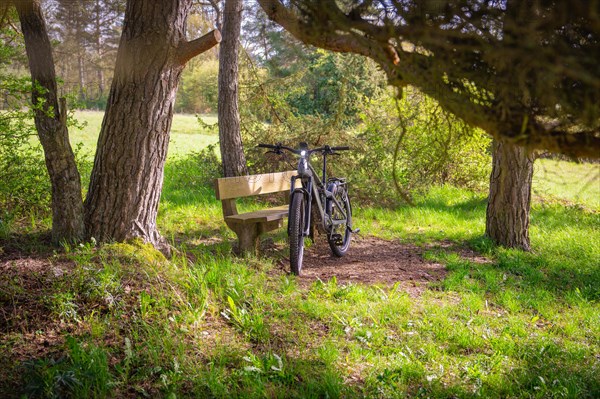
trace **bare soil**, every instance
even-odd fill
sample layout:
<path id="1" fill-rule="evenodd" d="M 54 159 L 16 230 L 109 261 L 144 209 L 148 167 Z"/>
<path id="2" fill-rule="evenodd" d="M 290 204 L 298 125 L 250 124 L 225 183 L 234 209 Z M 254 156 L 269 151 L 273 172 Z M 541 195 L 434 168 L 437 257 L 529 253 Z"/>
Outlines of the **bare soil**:
<path id="1" fill-rule="evenodd" d="M 426 249 L 413 244 L 403 243 L 399 241 L 390 241 L 372 237 L 353 237 L 350 249 L 344 257 L 338 258 L 332 255 L 331 250 L 321 235 L 312 246 L 305 248 L 302 271 L 299 281 L 301 286 L 308 286 L 319 279 L 325 282 L 335 276 L 339 283 L 350 283 L 392 285 L 398 284 L 400 288 L 405 290 L 412 295 L 419 295 L 430 283 L 442 280 L 446 274 L 446 268 L 441 264 L 424 260 L 423 255 Z M 282 268 L 289 270 L 289 262 L 286 258 L 281 264 Z"/>

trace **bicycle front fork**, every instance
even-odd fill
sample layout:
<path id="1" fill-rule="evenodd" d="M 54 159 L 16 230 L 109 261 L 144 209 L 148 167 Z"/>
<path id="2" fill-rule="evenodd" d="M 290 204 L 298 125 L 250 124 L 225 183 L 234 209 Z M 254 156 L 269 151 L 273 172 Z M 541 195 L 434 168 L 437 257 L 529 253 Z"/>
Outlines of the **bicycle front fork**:
<path id="1" fill-rule="evenodd" d="M 312 203 L 312 191 L 313 185 L 311 177 L 302 178 L 302 188 L 296 188 L 295 186 L 296 180 L 301 176 L 292 176 L 291 180 L 290 203 L 290 207 L 292 203 L 291 199 L 295 192 L 301 192 L 304 196 L 305 201 L 304 214 L 304 229 L 302 233 L 303 236 L 306 237 L 310 235 Z M 290 234 L 289 227 L 288 223 L 288 235 Z"/>

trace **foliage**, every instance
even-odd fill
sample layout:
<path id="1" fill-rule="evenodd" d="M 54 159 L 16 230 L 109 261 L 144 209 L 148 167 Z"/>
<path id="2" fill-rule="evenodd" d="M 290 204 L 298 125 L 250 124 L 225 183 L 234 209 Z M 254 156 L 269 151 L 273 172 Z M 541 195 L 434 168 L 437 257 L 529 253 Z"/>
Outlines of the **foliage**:
<path id="1" fill-rule="evenodd" d="M 65 90 L 69 93 L 77 95 L 80 106 L 86 109 L 105 109 L 118 45 L 125 6 L 125 0 L 85 0 L 76 2 L 61 0 L 53 0 L 45 4 L 46 17 L 50 36 L 53 41 L 53 51 L 58 74 L 62 78 Z"/>
<path id="2" fill-rule="evenodd" d="M 484 188 L 488 178 L 490 162 L 489 147 L 490 139 L 481 131 L 469 127 L 441 109 L 435 101 L 413 89 L 407 89 L 402 100 L 395 100 L 389 91 L 373 90 L 373 97 L 369 99 L 365 88 L 348 81 L 344 83 L 335 78 L 329 79 L 335 66 L 347 76 L 351 76 L 348 70 L 356 67 L 356 56 L 321 54 L 318 63 L 310 68 L 326 68 L 312 77 L 321 76 L 318 80 L 306 79 L 308 72 L 277 79 L 251 70 L 247 73 L 242 98 L 242 128 L 249 166 L 253 173 L 295 168 L 294 158 L 287 154 L 282 158 L 271 156 L 265 157 L 263 152 L 255 148 L 256 144 L 283 142 L 294 147 L 303 140 L 311 146 L 328 145 L 350 145 L 353 150 L 331 160 L 332 170 L 350 178 L 354 198 L 359 197 L 362 203 L 393 204 L 398 202 L 397 187 L 412 194 L 425 191 L 433 185 L 446 183 L 477 189 Z M 373 88 L 381 86 L 382 76 L 372 72 L 365 81 Z M 315 89 L 314 82 L 326 96 L 313 102 L 308 101 Z M 358 65 L 370 64 L 363 59 Z"/>
<path id="3" fill-rule="evenodd" d="M 308 56 L 308 61 L 304 63 L 305 67 L 293 81 L 294 85 L 287 85 L 287 90 L 283 96 L 295 115 L 304 115 L 319 116 L 335 125 L 344 126 L 350 125 L 356 122 L 356 117 L 359 112 L 369 100 L 380 96 L 385 85 L 382 75 L 376 68 L 375 64 L 364 57 L 353 55 L 346 55 L 317 49 Z"/>
<path id="4" fill-rule="evenodd" d="M 364 127 L 357 136 L 365 141 L 367 153 L 358 167 L 362 172 L 371 176 L 373 186 L 378 183 L 384 187 L 392 188 L 391 176 L 395 173 L 398 185 L 412 193 L 425 191 L 435 185 L 451 184 L 455 186 L 481 190 L 486 188 L 490 170 L 490 137 L 480 130 L 471 128 L 452 115 L 443 111 L 435 100 L 411 88 L 404 91 L 404 96 L 401 100 L 386 98 L 366 110 L 363 115 Z"/>
<path id="5" fill-rule="evenodd" d="M 176 103 L 176 111 L 188 113 L 214 113 L 217 111 L 218 97 L 218 75 L 219 65 L 217 60 L 209 59 L 196 64 L 191 68 L 184 70 L 178 92 Z"/>
<path id="6" fill-rule="evenodd" d="M 18 214 L 26 213 L 30 210 L 36 212 L 44 209 L 48 206 L 50 195 L 50 186 L 41 150 L 39 147 L 31 144 L 31 137 L 36 134 L 31 113 L 25 110 L 15 109 L 8 111 L 0 111 L 0 129 L 1 133 L 0 140 L 0 179 L 2 183 L 0 191 L 0 207 L 6 211 L 10 210 Z M 24 94 L 31 91 L 31 84 L 25 80 L 19 80 Z"/>
<path id="7" fill-rule="evenodd" d="M 212 144 L 199 151 L 192 151 L 184 155 L 174 158 L 165 172 L 165 183 L 170 189 L 185 190 L 192 190 L 199 189 L 203 187 L 212 187 L 214 179 L 221 176 L 221 167 L 215 151 L 216 145 Z"/>
<path id="8" fill-rule="evenodd" d="M 27 104 L 31 91 L 31 83 L 29 78 L 18 78 L 8 75 L 0 75 L 0 82 L 5 84 L 5 91 L 8 107 L 0 112 L 0 182 L 0 208 L 4 211 L 0 216 L 1 223 L 9 225 L 13 221 L 28 217 L 36 219 L 49 214 L 51 195 L 51 188 L 42 150 L 36 138 L 37 133 L 33 121 L 33 105 L 23 109 L 21 104 Z M 76 161 L 80 169 L 86 176 L 91 169 L 91 161 L 82 154 L 81 146 L 76 146 L 75 151 Z M 71 113 L 68 117 L 68 126 L 73 127 L 80 127 Z"/>
<path id="9" fill-rule="evenodd" d="M 31 214 L 44 213 L 48 208 L 50 197 L 50 186 L 41 150 L 38 145 L 33 144 L 31 137 L 36 135 L 31 106 L 27 107 L 32 90 L 31 79 L 27 77 L 21 77 L 9 67 L 11 61 L 23 59 L 24 53 L 24 47 L 21 37 L 8 25 L 0 28 L 0 83 L 2 99 L 0 106 L 0 183 L 0 225 L 8 225 L 16 218 Z"/>
<path id="10" fill-rule="evenodd" d="M 550 2 L 476 2 L 464 0 L 450 3 L 414 1 L 393 2 L 352 0 L 341 2 L 257 0 L 267 15 L 304 43 L 331 50 L 365 55 L 375 60 L 385 71 L 390 83 L 400 89 L 412 84 L 437 100 L 443 108 L 491 135 L 533 148 L 540 148 L 576 156 L 597 158 L 600 153 L 599 121 L 600 109 L 600 74 L 595 67 L 600 46 L 599 10 L 595 3 L 581 0 L 557 4 Z"/>
<path id="11" fill-rule="evenodd" d="M 87 94 L 88 92 L 84 90 L 83 92 L 84 94 L 82 99 L 78 101 L 78 109 L 98 110 L 102 110 L 106 108 L 108 97 L 106 94 L 101 94 L 93 95 Z"/>

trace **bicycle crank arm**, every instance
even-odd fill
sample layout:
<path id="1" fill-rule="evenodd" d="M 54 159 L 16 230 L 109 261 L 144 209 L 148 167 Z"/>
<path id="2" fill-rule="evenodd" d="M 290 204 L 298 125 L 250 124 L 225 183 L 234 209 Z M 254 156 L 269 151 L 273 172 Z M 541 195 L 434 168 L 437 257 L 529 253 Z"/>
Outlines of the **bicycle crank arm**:
<path id="1" fill-rule="evenodd" d="M 350 227 L 347 228 L 354 234 L 356 234 L 360 232 L 360 228 L 353 229 Z"/>

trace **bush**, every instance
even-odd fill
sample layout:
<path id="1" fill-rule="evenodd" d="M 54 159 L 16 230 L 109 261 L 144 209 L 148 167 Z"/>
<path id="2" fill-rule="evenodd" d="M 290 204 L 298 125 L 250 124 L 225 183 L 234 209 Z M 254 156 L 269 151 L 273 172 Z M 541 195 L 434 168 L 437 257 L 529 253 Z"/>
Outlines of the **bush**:
<path id="1" fill-rule="evenodd" d="M 283 156 L 264 155 L 264 151 L 255 148 L 258 143 L 271 143 L 282 142 L 294 147 L 301 141 L 307 142 L 311 147 L 323 145 L 350 145 L 353 151 L 331 159 L 328 172 L 348 177 L 351 184 L 352 195 L 364 204 L 392 206 L 401 199 L 410 200 L 411 195 L 423 193 L 433 185 L 449 184 L 474 189 L 481 189 L 486 187 L 490 169 L 490 138 L 480 130 L 469 127 L 451 115 L 442 111 L 435 101 L 413 89 L 407 89 L 403 99 L 396 101 L 389 93 L 362 105 L 359 113 L 361 123 L 354 123 L 343 107 L 338 107 L 337 115 L 298 115 L 283 101 L 276 101 L 278 97 L 268 97 L 269 101 L 264 101 L 264 97 L 252 92 L 243 93 L 245 107 L 242 114 L 242 128 L 250 173 L 259 173 L 296 168 L 296 159 L 288 153 Z"/>
<path id="2" fill-rule="evenodd" d="M 11 223 L 16 220 L 33 217 L 44 217 L 50 215 L 51 187 L 45 163 L 44 154 L 37 138 L 37 133 L 34 125 L 32 107 L 27 107 L 31 90 L 30 78 L 20 78 L 0 75 L 0 80 L 5 86 L 5 109 L 0 111 L 0 210 L 0 224 L 3 231 L 7 231 Z M 91 168 L 91 161 L 81 154 L 81 146 L 74 150 L 79 169 L 87 173 Z M 71 126 L 78 124 L 70 114 L 67 122 Z"/>
<path id="3" fill-rule="evenodd" d="M 491 138 L 481 130 L 470 127 L 452 115 L 442 110 L 435 101 L 414 89 L 407 89 L 404 97 L 400 101 L 389 97 L 368 109 L 363 116 L 364 125 L 358 137 L 367 143 L 367 150 L 359 169 L 366 173 L 379 170 L 380 180 L 393 187 L 395 174 L 397 184 L 410 193 L 424 193 L 430 186 L 447 184 L 478 190 L 486 188 L 491 166 L 490 157 Z"/>
<path id="4" fill-rule="evenodd" d="M 0 208 L 4 210 L 4 215 L 0 215 L 4 220 L 28 213 L 36 213 L 47 209 L 50 199 L 50 185 L 44 161 L 43 152 L 38 144 L 34 144 L 36 132 L 33 122 L 33 113 L 22 107 L 31 91 L 31 82 L 25 78 L 16 78 L 8 76 L 0 76 L 1 80 L 5 87 L 5 104 L 8 108 L 0 112 Z"/>
<path id="5" fill-rule="evenodd" d="M 218 72 L 219 66 L 217 60 L 207 60 L 192 68 L 184 70 L 177 96 L 175 112 L 194 113 L 214 113 L 217 111 L 218 99 Z"/>
<path id="6" fill-rule="evenodd" d="M 221 161 L 217 158 L 215 150 L 216 144 L 213 144 L 200 151 L 191 153 L 168 162 L 165 168 L 164 185 L 163 193 L 180 191 L 191 191 L 212 186 L 214 179 L 222 176 Z"/>
<path id="7" fill-rule="evenodd" d="M 335 53 L 323 50 L 317 50 L 309 56 L 309 64 L 305 71 L 299 75 L 299 81 L 292 90 L 287 90 L 285 94 L 286 101 L 296 115 L 302 115 L 321 116 L 327 119 L 340 122 L 343 126 L 348 126 L 357 122 L 356 118 L 367 101 L 380 96 L 385 86 L 385 79 L 383 74 L 377 70 L 376 65 L 372 60 L 358 55 Z"/>
<path id="8" fill-rule="evenodd" d="M 358 115 L 368 102 L 381 96 L 385 90 L 385 76 L 376 66 L 374 61 L 357 55 L 335 53 L 322 50 L 315 50 L 303 55 L 298 63 L 281 77 L 281 70 L 275 71 L 257 68 L 245 58 L 241 59 L 240 87 L 243 106 L 256 117 L 275 122 L 278 118 L 269 108 L 274 108 L 288 119 L 288 114 L 298 117 L 306 116 L 323 120 L 335 125 L 347 127 L 359 122 Z M 261 99 L 267 99 L 271 106 L 261 104 Z M 280 60 L 285 65 L 288 60 Z"/>

